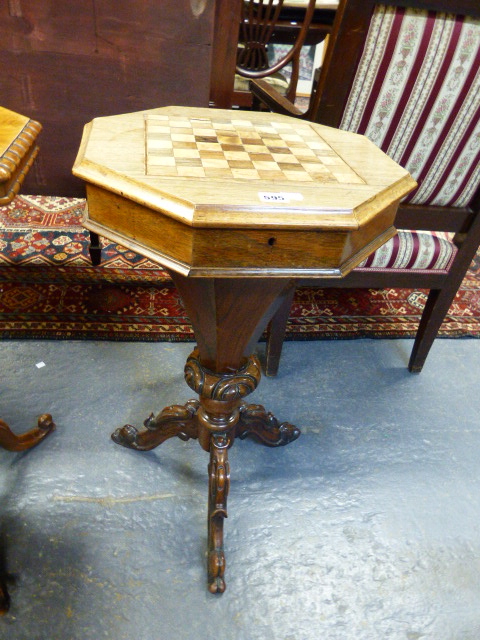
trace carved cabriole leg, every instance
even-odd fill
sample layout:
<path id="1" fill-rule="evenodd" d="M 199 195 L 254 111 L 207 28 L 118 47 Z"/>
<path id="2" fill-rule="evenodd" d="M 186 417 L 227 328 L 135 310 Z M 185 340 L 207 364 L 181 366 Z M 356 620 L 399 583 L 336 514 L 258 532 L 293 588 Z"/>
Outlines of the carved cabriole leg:
<path id="1" fill-rule="evenodd" d="M 129 424 L 117 429 L 111 436 L 116 443 L 126 447 L 142 451 L 150 450 L 158 446 L 169 438 L 178 437 L 183 440 L 197 437 L 197 429 L 195 417 L 199 402 L 195 400 L 190 400 L 184 405 L 176 405 L 168 406 L 156 417 L 152 413 L 144 422 L 144 428 L 140 430 Z"/>
<path id="2" fill-rule="evenodd" d="M 208 586 L 211 593 L 223 593 L 226 587 L 224 577 L 226 563 L 223 545 L 223 522 L 227 515 L 227 501 L 230 479 L 230 473 L 228 457 L 229 439 L 225 434 L 213 434 L 211 438 L 210 451 L 210 461 L 208 469 L 209 477 L 208 524 Z"/>
<path id="3" fill-rule="evenodd" d="M 300 435 L 300 430 L 289 422 L 279 423 L 272 413 L 266 411 L 262 405 L 252 405 L 243 404 L 240 408 L 240 419 L 236 431 L 236 437 L 243 439 L 250 436 L 267 446 L 274 447 L 287 445 L 297 439 Z"/>
<path id="4" fill-rule="evenodd" d="M 4 421 L 0 419 L 0 447 L 10 451 L 20 452 L 32 448 L 38 444 L 55 429 L 55 425 L 50 414 L 44 414 L 38 418 L 38 426 L 20 435 L 15 435 Z"/>

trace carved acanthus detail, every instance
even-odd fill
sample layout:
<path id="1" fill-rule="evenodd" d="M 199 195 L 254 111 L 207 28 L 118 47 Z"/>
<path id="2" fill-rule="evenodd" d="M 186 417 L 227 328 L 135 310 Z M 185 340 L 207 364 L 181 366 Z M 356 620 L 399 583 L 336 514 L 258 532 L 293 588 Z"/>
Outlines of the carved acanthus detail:
<path id="1" fill-rule="evenodd" d="M 256 356 L 250 356 L 242 367 L 233 373 L 224 373 L 218 374 L 210 371 L 204 367 L 200 362 L 197 350 L 194 350 L 187 360 L 185 367 L 185 379 L 190 388 L 197 392 L 200 396 L 216 400 L 225 401 L 231 401 L 243 398 L 253 392 L 256 388 L 260 380 L 261 374 L 260 364 Z"/>

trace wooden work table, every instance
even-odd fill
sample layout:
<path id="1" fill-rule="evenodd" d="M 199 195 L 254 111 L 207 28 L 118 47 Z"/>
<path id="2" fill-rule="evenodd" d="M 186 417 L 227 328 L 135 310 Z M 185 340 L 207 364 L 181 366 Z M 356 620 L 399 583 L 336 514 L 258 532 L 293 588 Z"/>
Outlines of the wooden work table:
<path id="1" fill-rule="evenodd" d="M 299 277 L 341 277 L 395 233 L 393 223 L 399 200 L 416 185 L 410 176 L 364 137 L 286 117 L 262 113 L 172 107 L 96 119 L 86 127 L 73 173 L 87 182 L 88 211 L 84 223 L 87 228 L 144 255 L 164 266 L 175 282 L 193 326 L 197 343 L 185 366 L 185 381 L 200 396 L 184 405 L 173 405 L 146 420 L 141 430 L 127 424 L 113 433 L 115 442 L 139 450 L 151 449 L 171 437 L 196 438 L 210 455 L 208 520 L 209 526 L 208 584 L 211 592 L 224 592 L 223 528 L 229 484 L 228 449 L 237 437 L 251 436 L 271 447 L 286 445 L 299 437 L 299 429 L 288 423 L 280 423 L 260 405 L 247 405 L 243 399 L 255 389 L 260 379 L 260 364 L 253 354 L 257 340 L 280 303 Z"/>

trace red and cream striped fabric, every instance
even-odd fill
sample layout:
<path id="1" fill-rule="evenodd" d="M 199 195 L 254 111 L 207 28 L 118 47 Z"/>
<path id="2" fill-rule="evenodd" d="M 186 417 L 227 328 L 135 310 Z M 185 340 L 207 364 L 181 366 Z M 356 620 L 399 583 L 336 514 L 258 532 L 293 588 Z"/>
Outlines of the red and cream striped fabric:
<path id="1" fill-rule="evenodd" d="M 371 270 L 386 270 L 391 269 L 407 271 L 415 270 L 422 271 L 448 271 L 456 253 L 457 249 L 451 240 L 452 234 L 446 232 L 412 231 L 400 230 L 397 235 L 388 241 L 359 265 L 356 269 Z"/>
<path id="2" fill-rule="evenodd" d="M 480 181 L 480 22 L 462 16 L 378 5 L 373 15 L 364 49 L 344 112 L 340 128 L 365 134 L 392 158 L 408 170 L 420 186 L 405 199 L 415 204 L 463 207 L 468 205 Z"/>

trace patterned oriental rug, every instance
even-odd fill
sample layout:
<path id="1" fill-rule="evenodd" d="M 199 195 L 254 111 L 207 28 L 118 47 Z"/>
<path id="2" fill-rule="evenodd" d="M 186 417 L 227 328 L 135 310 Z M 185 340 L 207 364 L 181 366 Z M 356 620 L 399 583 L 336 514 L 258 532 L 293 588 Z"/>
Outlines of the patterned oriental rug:
<path id="1" fill-rule="evenodd" d="M 158 265 L 121 246 L 104 241 L 102 266 L 92 268 L 88 252 L 89 233 L 80 225 L 85 203 L 82 199 L 38 196 L 19 196 L 9 205 L 0 209 L 0 335 L 5 339 L 82 339 L 156 341 L 194 341 L 192 329 L 176 290 L 168 276 Z M 297 291 L 288 328 L 288 339 L 333 339 L 367 337 L 412 337 L 415 333 L 426 296 L 424 291 L 395 289 L 380 290 L 302 289 Z M 480 252 L 466 277 L 440 333 L 447 337 L 480 337 Z"/>

